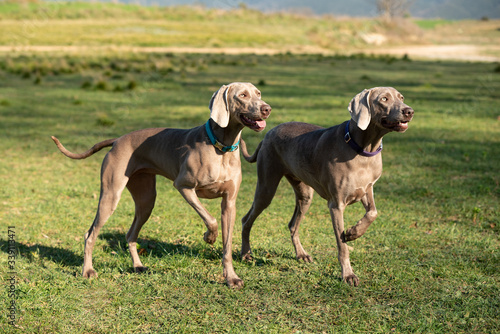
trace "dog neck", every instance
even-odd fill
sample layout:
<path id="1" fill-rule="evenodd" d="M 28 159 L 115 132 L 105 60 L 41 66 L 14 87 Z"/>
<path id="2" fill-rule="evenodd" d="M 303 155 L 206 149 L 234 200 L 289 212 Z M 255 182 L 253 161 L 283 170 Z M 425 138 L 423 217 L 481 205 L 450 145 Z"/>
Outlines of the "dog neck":
<path id="1" fill-rule="evenodd" d="M 344 139 L 347 144 L 360 155 L 367 157 L 371 157 L 376 155 L 381 152 L 383 147 L 382 142 L 382 137 L 364 139 L 361 131 L 355 130 L 358 129 L 356 124 L 351 125 L 351 121 L 348 121 L 345 127 L 344 134 Z"/>
<path id="2" fill-rule="evenodd" d="M 205 124 L 205 128 L 208 136 L 213 146 L 223 153 L 228 152 L 232 152 L 238 149 L 240 141 L 241 128 L 239 131 L 232 131 L 236 133 L 233 133 L 227 129 L 230 127 L 222 128 L 212 120 L 210 118 Z M 226 145 L 217 138 L 222 138 L 223 142 L 227 142 L 231 141 L 232 145 Z"/>

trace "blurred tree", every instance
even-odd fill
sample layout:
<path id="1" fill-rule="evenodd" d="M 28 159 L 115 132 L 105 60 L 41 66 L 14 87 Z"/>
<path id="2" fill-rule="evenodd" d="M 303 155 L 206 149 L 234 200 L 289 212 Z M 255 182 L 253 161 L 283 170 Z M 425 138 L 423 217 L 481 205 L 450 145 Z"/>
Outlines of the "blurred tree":
<path id="1" fill-rule="evenodd" d="M 383 16 L 389 19 L 391 19 L 399 17 L 403 17 L 409 14 L 409 9 L 415 0 L 376 0 L 376 4 L 378 12 Z"/>

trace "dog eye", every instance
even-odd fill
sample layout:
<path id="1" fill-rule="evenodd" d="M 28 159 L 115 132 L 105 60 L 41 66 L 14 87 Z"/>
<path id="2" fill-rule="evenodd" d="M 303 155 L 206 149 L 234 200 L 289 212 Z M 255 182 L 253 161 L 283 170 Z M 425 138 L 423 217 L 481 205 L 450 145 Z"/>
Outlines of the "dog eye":
<path id="1" fill-rule="evenodd" d="M 246 98 L 247 96 L 247 94 L 245 93 L 243 93 L 239 95 L 241 98 Z"/>
<path id="2" fill-rule="evenodd" d="M 387 97 L 383 97 L 380 99 L 384 102 L 386 102 L 388 100 Z"/>

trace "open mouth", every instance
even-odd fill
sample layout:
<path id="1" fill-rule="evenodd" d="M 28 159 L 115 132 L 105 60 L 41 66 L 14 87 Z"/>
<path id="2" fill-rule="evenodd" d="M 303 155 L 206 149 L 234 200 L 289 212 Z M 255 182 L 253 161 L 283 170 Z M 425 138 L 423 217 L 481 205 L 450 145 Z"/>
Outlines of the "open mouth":
<path id="1" fill-rule="evenodd" d="M 403 121 L 389 122 L 385 119 L 383 119 L 382 122 L 382 126 L 386 128 L 394 131 L 403 132 L 407 130 L 409 121 Z"/>
<path id="2" fill-rule="evenodd" d="M 259 132 L 265 129 L 266 125 L 266 121 L 261 119 L 259 120 L 254 120 L 247 117 L 243 115 L 241 115 L 240 118 L 243 124 L 253 130 L 257 132 Z"/>

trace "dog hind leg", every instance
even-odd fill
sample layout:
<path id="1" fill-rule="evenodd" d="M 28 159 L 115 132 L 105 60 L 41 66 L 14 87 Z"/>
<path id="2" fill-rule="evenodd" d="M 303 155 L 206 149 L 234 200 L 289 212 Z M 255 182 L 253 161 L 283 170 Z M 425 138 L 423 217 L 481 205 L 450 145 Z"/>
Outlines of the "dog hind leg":
<path id="1" fill-rule="evenodd" d="M 110 166 L 108 156 L 103 165 L 101 175 L 101 192 L 98 207 L 94 221 L 89 230 L 85 235 L 84 262 L 82 272 L 82 276 L 86 278 L 96 277 L 98 273 L 94 270 L 92 262 L 92 254 L 98 234 L 100 230 L 115 210 L 121 197 L 122 192 L 126 185 L 128 178 L 123 176 L 124 173 L 108 167 Z"/>
<path id="2" fill-rule="evenodd" d="M 142 272 L 147 270 L 147 267 L 143 266 L 138 254 L 136 242 L 140 231 L 142 227 L 149 218 L 155 205 L 156 193 L 156 176 L 153 174 L 148 174 L 144 173 L 132 176 L 127 185 L 127 188 L 130 192 L 135 203 L 135 216 L 132 224 L 126 236 L 133 263 L 134 270 L 137 272 Z"/>
<path id="3" fill-rule="evenodd" d="M 267 164 L 268 160 L 267 159 L 258 165 L 258 180 L 253 203 L 251 208 L 248 212 L 242 219 L 242 244 L 241 253 L 242 259 L 252 261 L 250 241 L 250 234 L 253 224 L 259 215 L 270 205 L 275 194 L 283 174 L 276 164 L 272 165 Z"/>
<path id="4" fill-rule="evenodd" d="M 304 249 L 301 244 L 299 237 L 299 227 L 300 223 L 304 217 L 311 204 L 314 192 L 313 188 L 298 180 L 289 176 L 287 176 L 288 181 L 292 186 L 294 190 L 296 198 L 296 204 L 293 216 L 288 225 L 290 231 L 292 242 L 294 246 L 297 260 L 302 260 L 305 262 L 313 262 L 312 258 Z"/>

